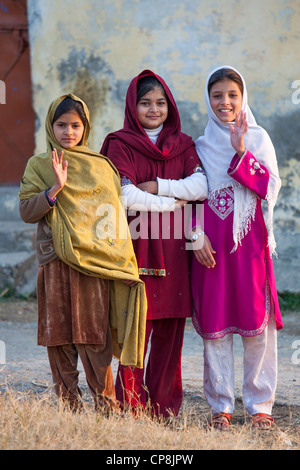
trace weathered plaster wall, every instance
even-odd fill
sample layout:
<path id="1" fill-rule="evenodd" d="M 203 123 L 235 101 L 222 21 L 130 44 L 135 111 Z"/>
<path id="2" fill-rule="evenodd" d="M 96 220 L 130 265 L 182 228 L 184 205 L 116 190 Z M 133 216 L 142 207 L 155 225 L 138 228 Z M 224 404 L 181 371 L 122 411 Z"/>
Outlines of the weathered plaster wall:
<path id="1" fill-rule="evenodd" d="M 65 92 L 73 92 L 83 98 L 90 107 L 92 119 L 90 146 L 98 150 L 106 134 L 122 126 L 125 95 L 130 79 L 145 68 L 150 68 L 165 78 L 174 93 L 181 114 L 183 130 L 195 138 L 202 134 L 206 121 L 203 93 L 206 77 L 214 66 L 229 64 L 241 71 L 247 83 L 250 105 L 258 121 L 270 134 L 276 148 L 283 185 L 275 214 L 275 227 L 279 258 L 274 261 L 279 290 L 300 291 L 298 270 L 300 266 L 300 201 L 299 194 L 300 172 L 300 113 L 299 94 L 292 84 L 300 78 L 299 48 L 300 44 L 300 0 L 211 0 L 194 1 L 184 0 L 76 0 L 28 0 L 34 106 L 36 113 L 36 152 L 44 150 L 44 119 L 50 101 Z"/>

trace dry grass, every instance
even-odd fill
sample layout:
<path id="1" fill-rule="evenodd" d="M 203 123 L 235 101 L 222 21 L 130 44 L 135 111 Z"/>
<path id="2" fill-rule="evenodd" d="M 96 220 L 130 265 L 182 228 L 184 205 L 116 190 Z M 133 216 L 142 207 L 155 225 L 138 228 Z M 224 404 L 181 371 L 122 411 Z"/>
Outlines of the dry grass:
<path id="1" fill-rule="evenodd" d="M 150 419 L 147 415 L 137 420 L 129 414 L 123 416 L 113 415 L 106 417 L 100 412 L 96 413 L 90 400 L 85 400 L 83 412 L 73 413 L 65 409 L 49 390 L 42 393 L 10 391 L 0 394 L 0 450 L 149 450 L 174 451 L 215 450 L 300 450 L 299 428 L 300 420 L 300 410 L 296 406 L 293 410 L 277 405 L 274 409 L 274 416 L 277 420 L 277 425 L 270 431 L 253 431 L 249 423 L 244 424 L 245 414 L 241 403 L 237 403 L 237 410 L 233 418 L 233 423 L 228 432 L 214 431 L 208 425 L 208 409 L 202 397 L 185 394 L 183 405 L 179 416 L 167 422 Z"/>
<path id="2" fill-rule="evenodd" d="M 179 416 L 167 422 L 159 422 L 146 416 L 138 420 L 128 414 L 122 417 L 114 415 L 107 418 L 102 413 L 96 413 L 88 389 L 83 387 L 84 408 L 81 413 L 72 413 L 64 409 L 51 391 L 34 387 L 24 391 L 24 386 L 19 383 L 10 383 L 10 390 L 6 384 L 0 384 L 0 450 L 97 450 L 116 451 L 135 450 L 166 451 L 229 450 L 300 450 L 300 406 L 291 406 L 275 403 L 273 414 L 276 424 L 271 431 L 258 431 L 252 430 L 241 400 L 237 400 L 235 412 L 228 432 L 224 433 L 213 430 L 208 426 L 209 409 L 202 394 L 196 395 L 185 390 L 183 403 Z M 21 322 L 26 321 L 36 321 L 36 302 L 23 302 L 19 304 L 12 302 L 1 303 L 0 320 Z M 296 323 L 292 326 L 295 333 Z"/>

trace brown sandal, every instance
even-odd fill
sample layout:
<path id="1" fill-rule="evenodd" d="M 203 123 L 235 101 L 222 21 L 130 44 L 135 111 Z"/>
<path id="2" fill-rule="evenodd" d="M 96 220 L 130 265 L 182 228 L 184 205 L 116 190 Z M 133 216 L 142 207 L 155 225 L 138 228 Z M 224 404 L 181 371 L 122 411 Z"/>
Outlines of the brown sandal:
<path id="1" fill-rule="evenodd" d="M 270 415 L 263 413 L 258 413 L 251 416 L 252 423 L 252 427 L 256 429 L 267 430 L 268 430 L 272 427 L 274 420 Z"/>
<path id="2" fill-rule="evenodd" d="M 213 415 L 211 420 L 210 422 L 210 426 L 217 430 L 224 431 L 226 431 L 231 423 L 230 424 L 231 415 L 227 413 L 221 412 L 220 412 Z"/>

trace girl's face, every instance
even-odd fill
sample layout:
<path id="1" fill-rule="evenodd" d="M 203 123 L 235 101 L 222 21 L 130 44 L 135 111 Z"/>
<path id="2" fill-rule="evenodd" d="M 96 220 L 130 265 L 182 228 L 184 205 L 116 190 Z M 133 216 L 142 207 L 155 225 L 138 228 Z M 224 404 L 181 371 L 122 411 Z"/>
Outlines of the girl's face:
<path id="1" fill-rule="evenodd" d="M 225 79 L 217 82 L 210 88 L 210 103 L 211 107 L 215 114 L 223 123 L 235 121 L 236 113 L 238 113 L 241 111 L 242 103 L 242 94 L 237 84 L 233 81 L 229 79 Z"/>
<path id="2" fill-rule="evenodd" d="M 81 141 L 84 131 L 84 125 L 76 111 L 70 111 L 63 114 L 53 123 L 53 129 L 56 139 L 60 145 L 64 148 L 69 149 L 79 144 Z"/>
<path id="3" fill-rule="evenodd" d="M 168 114 L 168 104 L 167 99 L 162 89 L 158 87 L 156 87 L 144 95 L 137 104 L 137 117 L 139 121 L 143 128 L 148 129 L 153 129 L 157 128 L 164 123 L 167 118 Z"/>

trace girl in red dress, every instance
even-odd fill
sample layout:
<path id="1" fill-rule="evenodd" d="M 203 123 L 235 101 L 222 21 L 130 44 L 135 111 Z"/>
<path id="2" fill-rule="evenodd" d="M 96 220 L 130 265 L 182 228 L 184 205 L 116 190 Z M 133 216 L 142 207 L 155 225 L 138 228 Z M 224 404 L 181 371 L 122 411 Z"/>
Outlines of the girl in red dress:
<path id="1" fill-rule="evenodd" d="M 190 251 L 186 250 L 186 243 L 183 223 L 183 214 L 186 201 L 193 201 L 206 198 L 207 185 L 192 138 L 181 132 L 181 124 L 176 104 L 170 90 L 163 79 L 149 70 L 145 70 L 132 80 L 127 91 L 124 128 L 107 136 L 101 149 L 101 153 L 108 156 L 118 169 L 121 178 L 124 201 L 128 210 L 128 220 L 141 278 L 145 282 L 148 304 L 145 353 L 151 334 L 151 343 L 146 370 L 119 367 L 116 383 L 117 399 L 133 408 L 150 406 L 153 414 L 165 416 L 177 415 L 182 402 L 181 355 L 186 318 L 192 316 L 192 301 L 189 272 L 190 264 Z"/>

